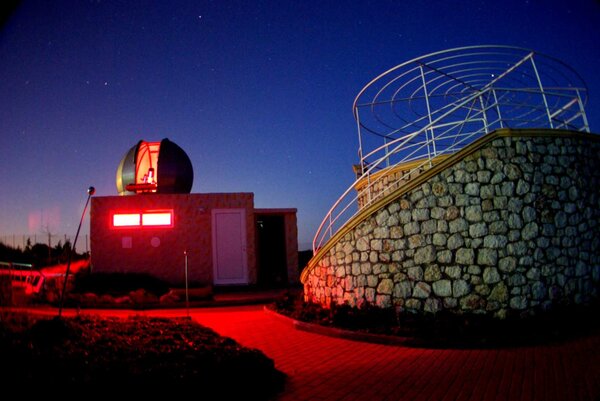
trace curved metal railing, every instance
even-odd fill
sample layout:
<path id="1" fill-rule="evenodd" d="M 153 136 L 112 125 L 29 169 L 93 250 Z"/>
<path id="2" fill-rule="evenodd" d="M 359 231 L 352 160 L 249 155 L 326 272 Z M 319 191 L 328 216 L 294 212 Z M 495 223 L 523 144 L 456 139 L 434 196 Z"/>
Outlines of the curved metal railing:
<path id="1" fill-rule="evenodd" d="M 587 88 L 581 77 L 570 67 L 557 59 L 523 48 L 493 45 L 464 47 L 437 52 L 413 59 L 388 70 L 371 81 L 358 93 L 353 105 L 353 113 L 357 123 L 359 146 L 359 163 L 355 168 L 357 179 L 332 206 L 319 227 L 313 241 L 313 252 L 317 251 L 333 234 L 362 209 L 395 190 L 416 175 L 435 164 L 440 156 L 453 154 L 480 137 L 500 128 L 542 128 L 576 130 L 590 132 L 584 108 L 587 101 Z M 398 170 L 391 179 L 385 171 Z M 410 168 L 402 169 L 409 162 Z"/>

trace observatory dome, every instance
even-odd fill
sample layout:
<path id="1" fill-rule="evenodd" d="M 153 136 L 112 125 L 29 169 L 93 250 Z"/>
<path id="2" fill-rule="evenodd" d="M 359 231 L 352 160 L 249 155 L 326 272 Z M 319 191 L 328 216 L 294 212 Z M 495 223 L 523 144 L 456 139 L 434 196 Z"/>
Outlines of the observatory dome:
<path id="1" fill-rule="evenodd" d="M 126 152 L 119 164 L 116 176 L 116 186 L 120 195 L 129 195 L 145 193 L 163 193 L 167 194 L 184 193 L 190 193 L 193 182 L 193 169 L 190 159 L 183 149 L 166 138 L 159 142 L 148 142 L 141 140 Z"/>

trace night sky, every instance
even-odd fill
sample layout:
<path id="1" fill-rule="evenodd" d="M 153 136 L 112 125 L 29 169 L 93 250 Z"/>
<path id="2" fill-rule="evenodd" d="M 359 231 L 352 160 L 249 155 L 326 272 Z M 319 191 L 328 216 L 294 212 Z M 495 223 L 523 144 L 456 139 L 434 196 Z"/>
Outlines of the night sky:
<path id="1" fill-rule="evenodd" d="M 256 208 L 298 208 L 299 249 L 308 249 L 316 228 L 335 200 L 353 181 L 352 165 L 357 159 L 357 135 L 351 107 L 357 92 L 374 77 L 399 63 L 434 51 L 477 44 L 503 44 L 529 48 L 561 59 L 578 71 L 591 91 L 586 109 L 592 131 L 600 133 L 600 1 L 589 0 L 551 1 L 287 1 L 39 1 L 22 1 L 0 29 L 0 235 L 53 233 L 74 236 L 85 202 L 87 186 L 94 185 L 99 196 L 116 195 L 115 172 L 121 157 L 139 140 L 158 141 L 166 137 L 185 149 L 193 163 L 195 176 L 192 192 L 254 192 Z M 89 232 L 87 218 L 82 233 Z"/>

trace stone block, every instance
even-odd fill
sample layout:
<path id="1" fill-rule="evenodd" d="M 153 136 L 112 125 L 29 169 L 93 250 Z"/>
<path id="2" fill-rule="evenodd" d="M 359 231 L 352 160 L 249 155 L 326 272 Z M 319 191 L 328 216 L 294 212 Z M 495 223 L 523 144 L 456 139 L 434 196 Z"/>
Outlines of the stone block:
<path id="1" fill-rule="evenodd" d="M 483 282 L 487 284 L 492 284 L 496 283 L 500 281 L 500 276 L 497 269 L 494 267 L 488 267 L 484 269 L 483 276 Z"/>
<path id="2" fill-rule="evenodd" d="M 477 262 L 479 265 L 496 266 L 497 262 L 497 252 L 495 249 L 483 248 L 478 251 Z"/>
<path id="3" fill-rule="evenodd" d="M 424 280 L 428 282 L 433 282 L 441 279 L 441 271 L 438 265 L 430 265 L 425 269 L 424 274 Z"/>
<path id="4" fill-rule="evenodd" d="M 424 282 L 417 282 L 413 290 L 413 295 L 411 295 L 415 298 L 420 298 L 424 299 L 429 297 L 431 293 L 431 286 L 428 284 Z"/>
<path id="5" fill-rule="evenodd" d="M 417 249 L 414 256 L 414 260 L 415 264 L 425 264 L 434 261 L 436 257 L 436 253 L 435 248 L 431 245 L 425 247 Z"/>
<path id="6" fill-rule="evenodd" d="M 468 294 L 470 291 L 470 285 L 464 280 L 456 280 L 452 282 L 452 296 L 456 298 L 459 298 L 463 296 Z"/>
<path id="7" fill-rule="evenodd" d="M 452 295 L 452 285 L 450 280 L 447 280 L 443 279 L 445 280 L 440 280 L 433 282 L 432 286 L 434 294 L 437 296 L 443 297 L 447 297 L 451 295 Z"/>
<path id="8" fill-rule="evenodd" d="M 456 257 L 455 255 L 456 263 L 459 264 L 465 265 L 469 265 L 473 264 L 474 260 L 474 251 L 473 249 L 465 248 L 461 248 L 456 251 Z"/>

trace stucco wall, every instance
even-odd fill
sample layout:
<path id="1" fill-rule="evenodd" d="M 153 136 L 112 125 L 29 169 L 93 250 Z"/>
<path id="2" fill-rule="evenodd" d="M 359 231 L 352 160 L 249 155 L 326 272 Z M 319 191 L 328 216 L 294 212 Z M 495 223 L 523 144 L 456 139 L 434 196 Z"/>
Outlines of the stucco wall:
<path id="1" fill-rule="evenodd" d="M 305 299 L 325 305 L 347 303 L 358 306 L 368 303 L 420 313 L 448 310 L 455 312 L 489 313 L 501 318 L 512 312 L 534 311 L 558 303 L 582 303 L 598 296 L 600 272 L 600 143 L 597 136 L 572 135 L 549 131 L 539 135 L 498 137 L 375 212 L 345 234 L 320 259 L 311 261 L 304 278 Z"/>

